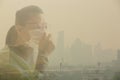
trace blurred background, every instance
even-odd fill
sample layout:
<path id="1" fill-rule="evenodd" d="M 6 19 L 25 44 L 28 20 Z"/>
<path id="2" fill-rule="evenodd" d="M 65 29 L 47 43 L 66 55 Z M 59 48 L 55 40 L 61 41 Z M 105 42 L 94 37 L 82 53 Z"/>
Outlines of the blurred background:
<path id="1" fill-rule="evenodd" d="M 119 0 L 0 0 L 0 48 L 2 49 L 4 46 L 6 36 L 7 32 L 12 25 L 14 25 L 15 19 L 15 15 L 16 11 L 26 6 L 31 5 L 37 5 L 41 8 L 42 8 L 45 14 L 45 18 L 48 24 L 48 32 L 52 34 L 52 38 L 56 46 L 56 48 L 54 52 L 50 55 L 49 60 L 49 65 L 53 66 L 54 65 L 63 65 L 61 64 L 70 65 L 88 65 L 95 64 L 99 62 L 103 63 L 110 62 L 111 62 L 117 59 L 117 51 L 120 47 L 120 4 L 119 6 L 120 2 Z"/>

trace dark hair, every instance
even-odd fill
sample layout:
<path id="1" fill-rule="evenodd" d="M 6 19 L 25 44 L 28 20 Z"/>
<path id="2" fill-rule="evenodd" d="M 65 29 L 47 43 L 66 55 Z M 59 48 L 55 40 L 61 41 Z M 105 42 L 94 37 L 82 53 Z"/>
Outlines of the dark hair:
<path id="1" fill-rule="evenodd" d="M 24 25 L 25 25 L 26 21 L 32 16 L 43 13 L 42 9 L 37 6 L 31 5 L 32 6 L 28 6 L 21 9 L 16 12 L 16 17 L 15 24 Z"/>

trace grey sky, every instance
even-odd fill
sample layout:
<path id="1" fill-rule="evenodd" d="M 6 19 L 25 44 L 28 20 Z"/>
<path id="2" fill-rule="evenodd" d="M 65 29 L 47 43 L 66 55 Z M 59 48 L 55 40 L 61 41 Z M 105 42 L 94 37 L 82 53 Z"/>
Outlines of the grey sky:
<path id="1" fill-rule="evenodd" d="M 98 44 L 96 43 L 101 42 L 102 46 L 105 48 L 111 48 L 115 49 L 120 48 L 120 36 L 119 38 L 120 30 L 120 7 L 118 1 L 119 0 L 38 0 L 4 0 L 4 1 L 0 7 L 1 11 L 0 20 L 1 21 L 0 26 L 0 42 L 1 46 L 4 45 L 4 41 L 6 36 L 7 31 L 14 23 L 14 19 L 16 10 L 28 5 L 34 4 L 38 5 L 44 10 L 46 18 L 47 21 L 49 26 L 50 26 L 48 31 L 52 33 L 53 35 L 53 39 L 55 40 L 57 35 L 56 33 L 62 30 L 66 31 L 65 32 L 65 41 L 66 45 L 71 45 L 71 44 L 75 38 L 79 38 L 84 42 L 93 45 Z"/>

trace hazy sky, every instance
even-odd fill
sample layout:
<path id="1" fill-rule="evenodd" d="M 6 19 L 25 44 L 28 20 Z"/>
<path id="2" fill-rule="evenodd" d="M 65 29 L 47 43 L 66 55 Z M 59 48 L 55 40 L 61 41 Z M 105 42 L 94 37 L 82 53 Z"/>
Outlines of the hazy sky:
<path id="1" fill-rule="evenodd" d="M 96 43 L 101 42 L 102 46 L 105 48 L 111 48 L 115 49 L 120 48 L 120 8 L 120 4 L 117 2 L 120 0 L 0 0 L 0 23 L 0 45 L 1 43 L 0 49 L 4 45 L 4 41 L 8 30 L 14 23 L 15 14 L 16 10 L 28 5 L 35 4 L 41 7 L 45 13 L 46 19 L 48 23 L 49 28 L 48 31 L 52 33 L 54 41 L 55 41 L 57 34 L 58 31 L 64 30 L 65 34 L 65 41 L 66 45 L 71 45 L 71 44 L 76 38 L 80 38 L 83 42 L 93 45 L 98 44 Z"/>

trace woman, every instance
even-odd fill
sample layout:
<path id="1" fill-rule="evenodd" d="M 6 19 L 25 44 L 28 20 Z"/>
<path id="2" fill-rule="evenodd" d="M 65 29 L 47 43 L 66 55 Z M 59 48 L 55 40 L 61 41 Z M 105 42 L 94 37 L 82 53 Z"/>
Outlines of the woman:
<path id="1" fill-rule="evenodd" d="M 54 45 L 50 37 L 52 36 L 49 34 L 47 34 L 46 30 L 45 32 L 46 27 L 46 23 L 43 17 L 43 12 L 39 7 L 35 6 L 27 6 L 16 12 L 16 20 L 15 25 L 11 27 L 7 34 L 6 40 L 6 44 L 11 52 L 13 52 L 10 55 L 10 62 L 13 64 L 17 65 L 18 68 L 24 72 L 27 70 L 31 70 L 33 72 L 38 72 L 43 73 L 44 71 L 44 69 L 48 61 L 48 56 L 54 49 Z M 25 65 L 20 65 L 23 63 Z"/>

